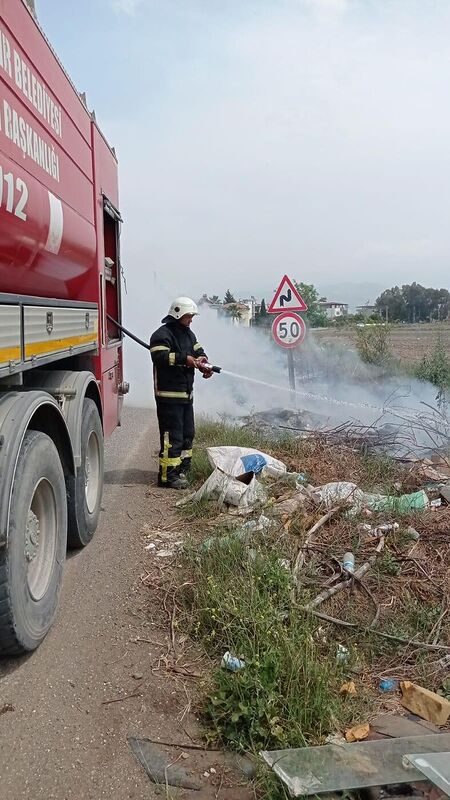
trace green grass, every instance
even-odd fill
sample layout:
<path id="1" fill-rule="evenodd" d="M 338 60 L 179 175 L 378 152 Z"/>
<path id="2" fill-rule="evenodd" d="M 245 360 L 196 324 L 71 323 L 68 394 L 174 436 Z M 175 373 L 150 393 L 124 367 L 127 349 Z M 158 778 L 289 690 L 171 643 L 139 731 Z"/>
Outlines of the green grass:
<path id="1" fill-rule="evenodd" d="M 388 326 L 384 325 L 377 325 L 372 327 L 358 328 L 356 334 L 356 344 L 359 355 L 364 362 L 374 365 L 383 367 L 388 365 L 392 361 L 392 356 L 390 348 L 390 330 Z"/>
<path id="2" fill-rule="evenodd" d="M 292 606 L 290 598 L 291 582 L 290 574 L 279 562 L 279 551 L 265 542 L 261 548 L 255 541 L 251 552 L 241 540 L 228 537 L 206 549 L 193 549 L 187 552 L 188 566 L 193 578 L 186 601 L 193 618 L 192 633 L 202 643 L 215 664 L 204 708 L 204 716 L 216 739 L 232 747 L 256 752 L 261 748 L 298 746 L 317 741 L 330 730 L 340 702 L 338 688 L 341 675 L 334 658 L 324 657 L 327 647 L 315 640 L 312 628 L 306 616 Z M 226 650 L 245 660 L 246 668 L 238 672 L 230 672 L 220 667 L 221 658 Z"/>
<path id="3" fill-rule="evenodd" d="M 401 605 L 401 609 L 394 620 L 386 628 L 386 632 L 401 636 L 408 639 L 415 637 L 422 641 L 427 641 L 428 638 L 442 611 L 441 605 L 437 603 L 430 603 L 426 604 L 416 598 L 406 591 L 402 598 Z"/>
<path id="4" fill-rule="evenodd" d="M 376 564 L 378 571 L 382 576 L 386 576 L 391 577 L 400 575 L 401 571 L 401 565 L 397 558 L 386 548 L 378 559 Z"/>
<path id="5" fill-rule="evenodd" d="M 384 454 L 366 455 L 363 454 L 360 461 L 362 476 L 360 483 L 361 488 L 371 492 L 380 490 L 380 493 L 387 495 L 396 494 L 394 483 L 398 476 L 398 468 L 394 461 Z"/>
<path id="6" fill-rule="evenodd" d="M 428 641 L 434 626 L 437 622 L 442 611 L 442 607 L 440 603 L 430 601 L 424 602 L 413 595 L 410 590 L 405 589 L 401 598 L 397 597 L 396 614 L 390 618 L 386 619 L 382 627 L 383 632 L 409 640 L 415 639 L 422 642 Z M 368 633 L 364 637 L 364 652 L 366 661 L 369 665 L 372 660 L 387 656 L 402 659 L 399 655 L 399 644 Z M 415 656 L 415 668 L 420 671 L 422 665 L 425 683 L 429 683 L 429 655 L 424 651 L 419 651 Z M 385 579 L 389 580 L 389 574 L 385 574 Z"/>
<path id="7" fill-rule="evenodd" d="M 439 338 L 429 356 L 425 355 L 420 363 L 413 370 L 415 376 L 421 380 L 431 382 L 440 389 L 450 388 L 450 359 L 446 349 L 441 339 Z"/>
<path id="8" fill-rule="evenodd" d="M 408 365 L 393 357 L 391 350 L 390 331 L 389 326 L 377 325 L 356 330 L 356 347 L 362 361 L 369 364 L 380 367 L 388 373 L 398 375 L 412 375 L 420 380 L 432 383 L 443 393 L 450 388 L 450 358 L 442 339 L 439 337 L 431 353 L 424 356 L 419 364 Z M 445 401 L 445 397 L 438 397 L 441 405 Z"/>

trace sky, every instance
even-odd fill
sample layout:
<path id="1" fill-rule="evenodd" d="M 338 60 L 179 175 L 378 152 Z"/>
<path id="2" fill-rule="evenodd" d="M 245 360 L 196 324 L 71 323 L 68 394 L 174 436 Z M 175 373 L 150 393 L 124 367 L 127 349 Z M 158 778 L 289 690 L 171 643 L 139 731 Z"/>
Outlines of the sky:
<path id="1" fill-rule="evenodd" d="M 239 296 L 268 296 L 284 273 L 324 289 L 361 286 L 360 302 L 373 301 L 379 289 L 416 280 L 428 285 L 449 287 L 450 211 L 450 3 L 446 0 L 76 0 L 36 0 L 37 12 L 46 33 L 79 90 L 86 91 L 88 103 L 119 157 L 121 209 L 124 218 L 122 258 L 129 288 L 128 313 L 157 282 L 165 294 L 223 294 L 228 287 Z"/>

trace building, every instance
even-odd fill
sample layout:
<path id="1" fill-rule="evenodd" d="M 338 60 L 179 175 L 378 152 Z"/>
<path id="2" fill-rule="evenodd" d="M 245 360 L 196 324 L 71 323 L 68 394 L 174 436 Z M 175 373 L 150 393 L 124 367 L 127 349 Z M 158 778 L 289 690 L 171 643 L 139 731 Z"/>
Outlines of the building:
<path id="1" fill-rule="evenodd" d="M 324 299 L 319 301 L 318 305 L 325 313 L 328 319 L 333 320 L 338 318 L 343 317 L 348 315 L 348 304 L 334 301 L 329 301 Z"/>
<path id="2" fill-rule="evenodd" d="M 255 298 L 239 300 L 235 303 L 226 304 L 217 299 L 217 295 L 210 299 L 205 292 L 196 304 L 201 308 L 216 311 L 219 317 L 228 321 L 232 324 L 245 327 L 249 327 L 253 324 L 257 310 L 257 303 Z"/>
<path id="3" fill-rule="evenodd" d="M 356 314 L 365 317 L 363 318 L 368 318 L 374 315 L 380 315 L 380 312 L 377 306 L 368 302 L 362 306 L 356 307 Z"/>
<path id="4" fill-rule="evenodd" d="M 257 302 L 256 300 L 253 296 L 249 299 L 245 299 L 239 300 L 240 305 L 241 304 L 246 305 L 250 312 L 251 316 L 250 320 L 250 324 L 252 324 L 255 318 L 256 314 Z"/>

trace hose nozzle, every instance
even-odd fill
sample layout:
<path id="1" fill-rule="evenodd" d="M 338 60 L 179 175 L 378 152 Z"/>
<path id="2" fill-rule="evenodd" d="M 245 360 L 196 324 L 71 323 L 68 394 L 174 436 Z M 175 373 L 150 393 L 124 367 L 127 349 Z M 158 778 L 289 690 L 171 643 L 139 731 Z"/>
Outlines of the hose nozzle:
<path id="1" fill-rule="evenodd" d="M 214 373 L 219 374 L 221 373 L 222 368 L 218 366 L 212 365 L 208 363 L 205 363 L 204 365 L 205 369 L 210 370 Z"/>

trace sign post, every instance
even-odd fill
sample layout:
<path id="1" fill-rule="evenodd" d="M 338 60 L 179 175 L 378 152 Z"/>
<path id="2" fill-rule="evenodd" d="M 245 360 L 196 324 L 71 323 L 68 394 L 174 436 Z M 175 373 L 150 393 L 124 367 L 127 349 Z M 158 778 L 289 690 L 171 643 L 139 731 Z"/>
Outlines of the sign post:
<path id="1" fill-rule="evenodd" d="M 295 375 L 295 367 L 294 363 L 293 350 L 289 349 L 287 354 L 289 382 L 291 391 L 291 400 L 294 406 L 296 405 L 295 400 L 296 400 L 295 395 L 296 386 Z"/>
<path id="2" fill-rule="evenodd" d="M 288 373 L 291 392 L 291 400 L 295 405 L 295 368 L 293 352 L 294 348 L 303 342 L 306 334 L 306 328 L 304 320 L 295 312 L 307 310 L 307 305 L 290 279 L 285 275 L 282 279 L 268 309 L 268 313 L 277 314 L 272 325 L 272 337 L 278 345 L 287 349 Z"/>

